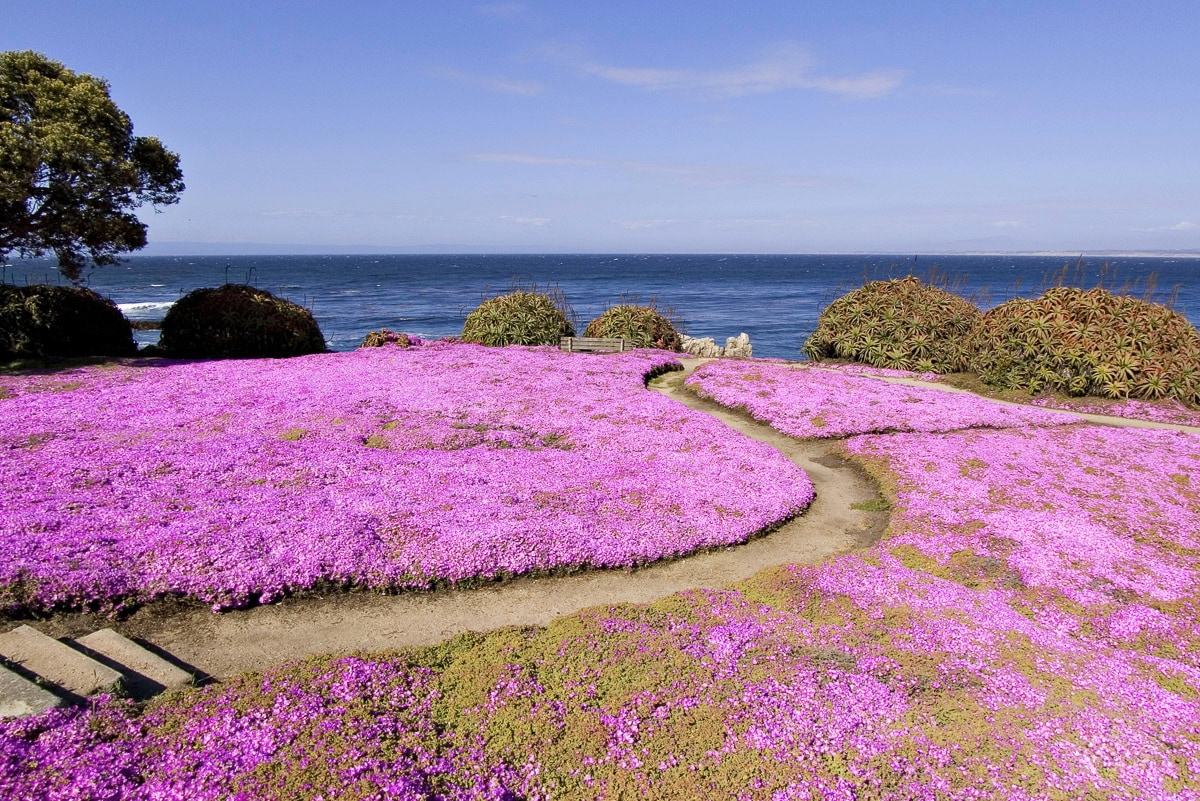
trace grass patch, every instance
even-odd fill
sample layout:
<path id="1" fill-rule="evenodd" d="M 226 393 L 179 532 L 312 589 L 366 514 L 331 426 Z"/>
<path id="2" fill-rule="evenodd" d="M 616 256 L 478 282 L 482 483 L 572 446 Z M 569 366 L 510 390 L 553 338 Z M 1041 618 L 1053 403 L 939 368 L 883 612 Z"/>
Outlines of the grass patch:
<path id="1" fill-rule="evenodd" d="M 852 503 L 850 507 L 851 509 L 870 512 L 887 512 L 892 510 L 892 504 L 885 499 L 881 498 L 871 499 L 871 500 Z"/>

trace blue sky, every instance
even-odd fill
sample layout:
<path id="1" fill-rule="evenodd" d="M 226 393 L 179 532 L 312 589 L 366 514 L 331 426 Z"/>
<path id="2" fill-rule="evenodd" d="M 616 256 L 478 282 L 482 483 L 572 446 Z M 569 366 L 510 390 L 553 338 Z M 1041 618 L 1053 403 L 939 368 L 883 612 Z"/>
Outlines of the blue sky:
<path id="1" fill-rule="evenodd" d="M 1200 250 L 1200 5 L 1193 2 L 654 2 L 219 2 L 72 2 L 5 0 L 0 27 L 0 50 L 30 49 L 107 80 L 140 134 L 156 135 L 180 154 L 188 188 L 178 206 L 146 213 L 153 250 L 179 250 L 353 252 L 365 247 L 404 252 L 882 252 Z"/>

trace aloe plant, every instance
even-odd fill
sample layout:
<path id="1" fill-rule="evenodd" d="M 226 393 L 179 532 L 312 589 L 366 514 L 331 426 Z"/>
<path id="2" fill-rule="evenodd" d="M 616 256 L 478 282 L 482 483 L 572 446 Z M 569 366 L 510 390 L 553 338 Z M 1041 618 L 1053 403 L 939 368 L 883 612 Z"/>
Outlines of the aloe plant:
<path id="1" fill-rule="evenodd" d="M 1173 398 L 1192 405 L 1200 405 L 1200 334 L 1182 315 L 1165 306 L 1096 288 L 1053 287 L 1037 299 L 1013 299 L 983 314 L 966 341 L 969 368 L 992 386 L 1036 392 L 1052 389 L 1075 395 L 1093 395 L 1117 399 L 1134 397 L 1151 400 Z"/>
<path id="2" fill-rule="evenodd" d="M 47 358 L 85 356 L 128 356 L 136 352 L 129 323 L 112 301 L 87 288 L 45 285 L 18 286 L 0 285 L 0 356 L 18 358 Z"/>
<path id="3" fill-rule="evenodd" d="M 583 333 L 587 337 L 619 337 L 630 341 L 635 348 L 654 348 L 676 351 L 680 350 L 681 338 L 673 322 L 652 303 L 648 305 L 623 304 L 610 308 L 590 322 Z"/>
<path id="4" fill-rule="evenodd" d="M 160 347 L 172 356 L 192 358 L 231 358 L 286 357 L 325 352 L 326 343 L 318 325 L 309 310 L 290 301 L 275 296 L 267 291 L 244 285 L 227 284 L 217 288 L 197 289 L 187 294 L 173 305 L 163 320 Z"/>
<path id="5" fill-rule="evenodd" d="M 946 290 L 923 283 L 915 276 L 870 283 L 835 300 L 820 314 L 817 330 L 804 342 L 803 350 L 811 359 L 838 358 L 861 362 L 878 367 L 954 373 L 964 368 L 966 355 L 960 344 L 981 313 L 972 303 Z"/>
<path id="6" fill-rule="evenodd" d="M 571 312 L 560 291 L 542 292 L 520 290 L 485 300 L 466 317 L 462 335 L 464 341 L 491 346 L 522 345 L 557 345 L 561 337 L 575 335 Z"/>

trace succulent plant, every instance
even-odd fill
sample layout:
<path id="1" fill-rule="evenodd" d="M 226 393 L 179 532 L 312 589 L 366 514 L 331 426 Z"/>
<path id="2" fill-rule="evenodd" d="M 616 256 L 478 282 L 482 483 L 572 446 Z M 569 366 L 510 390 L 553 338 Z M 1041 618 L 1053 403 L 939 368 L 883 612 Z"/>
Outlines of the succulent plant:
<path id="1" fill-rule="evenodd" d="M 672 322 L 652 304 L 646 306 L 627 304 L 611 307 L 589 323 L 584 332 L 584 337 L 600 337 L 623 338 L 629 341 L 633 347 L 662 349 L 679 352 L 682 339 Z"/>
<path id="2" fill-rule="evenodd" d="M 492 346 L 521 345 L 557 345 L 562 336 L 574 336 L 575 330 L 571 320 L 571 313 L 560 292 L 541 292 L 520 290 L 485 300 L 467 316 L 461 337 L 463 341 Z"/>
<path id="3" fill-rule="evenodd" d="M 277 358 L 325 352 L 325 340 L 310 311 L 290 301 L 276 297 L 267 291 L 240 284 L 227 284 L 220 287 L 193 290 L 171 306 L 163 321 L 159 347 L 171 356 L 189 358 Z"/>
<path id="4" fill-rule="evenodd" d="M 914 275 L 905 278 L 871 282 L 833 301 L 819 316 L 817 329 L 804 343 L 803 350 L 811 359 L 840 358 L 882 367 L 948 373 L 962 370 L 967 359 L 961 341 L 971 330 L 981 314 L 975 305 L 952 292 L 924 283 Z"/>
<path id="5" fill-rule="evenodd" d="M 111 300 L 83 287 L 43 285 L 20 286 L 0 285 L 0 355 L 19 358 L 42 358 L 90 356 L 125 356 L 137 353 L 129 322 Z"/>
<path id="6" fill-rule="evenodd" d="M 1200 334 L 1182 315 L 1165 306 L 1129 296 L 1117 295 L 1098 287 L 1086 290 L 1070 287 L 1054 287 L 1036 299 L 1012 299 L 985 313 L 966 341 L 970 369 L 992 386 L 1036 392 L 1054 390 L 1073 395 L 1094 395 L 1112 398 L 1175 399 L 1194 405 L 1200 404 Z"/>
<path id="7" fill-rule="evenodd" d="M 386 345 L 394 345 L 402 348 L 421 344 L 422 340 L 418 337 L 396 332 L 384 328 L 378 331 L 371 331 L 365 337 L 359 348 L 374 347 L 380 347 Z"/>

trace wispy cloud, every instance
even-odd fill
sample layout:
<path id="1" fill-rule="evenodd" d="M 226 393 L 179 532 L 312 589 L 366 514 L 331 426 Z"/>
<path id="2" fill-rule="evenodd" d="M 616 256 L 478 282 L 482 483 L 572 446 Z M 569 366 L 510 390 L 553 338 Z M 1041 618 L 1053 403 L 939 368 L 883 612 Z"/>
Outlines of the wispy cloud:
<path id="1" fill-rule="evenodd" d="M 1010 220 L 999 220 L 992 223 L 992 226 L 996 228 L 1009 229 L 1020 227 L 1022 223 L 1018 221 Z"/>
<path id="2" fill-rule="evenodd" d="M 706 187 L 739 186 L 779 186 L 800 187 L 829 186 L 840 182 L 827 176 L 799 174 L 758 165 L 732 164 L 689 164 L 549 156 L 521 153 L 485 152 L 466 154 L 465 159 L 479 163 L 510 164 L 543 167 L 581 167 L 606 169 L 631 175 L 655 178 L 663 182 L 687 186 Z"/>
<path id="3" fill-rule="evenodd" d="M 806 50 L 795 45 L 786 45 L 777 48 L 761 59 L 742 66 L 723 70 L 671 69 L 608 65 L 595 61 L 583 61 L 576 66 L 585 73 L 611 82 L 654 92 L 674 91 L 689 92 L 716 97 L 733 97 L 772 93 L 789 90 L 813 90 L 853 98 L 871 98 L 888 94 L 903 82 L 906 72 L 896 69 L 883 69 L 852 76 L 836 77 L 814 73 L 812 58 Z"/>
<path id="4" fill-rule="evenodd" d="M 463 72 L 456 70 L 442 70 L 439 74 L 444 78 L 474 85 L 494 92 L 524 96 L 535 96 L 541 94 L 544 88 L 542 84 L 537 82 L 520 80 L 499 76 L 483 75 Z"/>
<path id="5" fill-rule="evenodd" d="M 545 217 L 515 217 L 506 215 L 502 215 L 499 219 L 503 221 L 523 225 L 527 225 L 537 227 L 543 227 L 551 222 L 551 218 Z"/>
<path id="6" fill-rule="evenodd" d="M 468 160 L 483 163 L 501 163 L 548 166 L 599 166 L 605 163 L 595 160 L 574 158 L 550 157 L 517 153 L 473 153 L 466 156 Z"/>
<path id="7" fill-rule="evenodd" d="M 1191 221 L 1181 221 L 1172 225 L 1144 228 L 1135 228 L 1131 230 L 1139 232 L 1161 232 L 1176 231 L 1180 232 L 1196 230 L 1199 226 Z"/>
<path id="8" fill-rule="evenodd" d="M 633 231 L 644 230 L 660 229 L 674 224 L 679 221 L 673 219 L 645 219 L 641 220 L 624 221 L 618 224 L 624 229 Z"/>
<path id="9" fill-rule="evenodd" d="M 355 217 L 355 215 L 349 212 L 325 209 L 306 209 L 304 210 L 281 210 L 261 212 L 261 216 L 279 218 L 312 219 L 338 219 Z"/>

